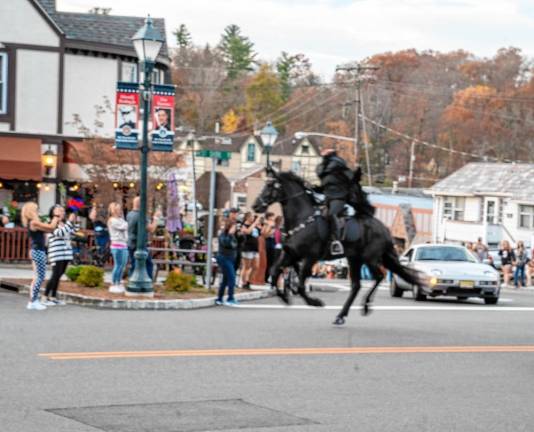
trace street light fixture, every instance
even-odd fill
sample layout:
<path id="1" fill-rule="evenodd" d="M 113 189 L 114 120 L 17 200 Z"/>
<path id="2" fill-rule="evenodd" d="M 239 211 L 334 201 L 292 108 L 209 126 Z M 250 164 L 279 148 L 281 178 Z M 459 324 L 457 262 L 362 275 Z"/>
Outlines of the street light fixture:
<path id="1" fill-rule="evenodd" d="M 271 121 L 268 121 L 265 127 L 261 130 L 260 135 L 262 141 L 264 146 L 267 157 L 267 166 L 270 166 L 269 156 L 278 136 L 278 132 L 274 126 L 273 126 Z"/>
<path id="2" fill-rule="evenodd" d="M 48 146 L 47 150 L 43 153 L 42 160 L 43 165 L 45 169 L 45 177 L 49 177 L 52 171 L 56 166 L 57 158 L 56 154 L 53 152 L 50 146 Z"/>
<path id="3" fill-rule="evenodd" d="M 143 27 L 139 29 L 132 39 L 133 45 L 143 69 L 143 82 L 141 86 L 141 94 L 143 101 L 143 129 L 142 144 L 140 148 L 141 154 L 140 177 L 140 206 L 137 230 L 136 251 L 134 255 L 136 262 L 134 271 L 128 282 L 127 292 L 131 294 L 153 296 L 153 291 L 152 281 L 148 275 L 146 265 L 148 256 L 146 227 L 147 215 L 147 179 L 149 146 L 148 145 L 148 127 L 150 108 L 150 97 L 152 89 L 152 74 L 158 54 L 163 44 L 163 39 L 159 32 L 154 28 L 152 18 L 148 16 Z"/>

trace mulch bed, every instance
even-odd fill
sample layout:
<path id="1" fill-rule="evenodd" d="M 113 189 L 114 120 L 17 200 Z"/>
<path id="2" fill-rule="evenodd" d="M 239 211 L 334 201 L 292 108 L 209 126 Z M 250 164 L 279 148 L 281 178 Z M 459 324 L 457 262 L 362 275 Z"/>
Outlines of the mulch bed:
<path id="1" fill-rule="evenodd" d="M 94 288 L 84 287 L 80 286 L 74 282 L 66 281 L 61 281 L 59 287 L 58 291 L 62 293 L 69 294 L 81 295 L 104 300 L 112 299 L 121 300 L 129 300 L 136 299 L 147 300 L 147 297 L 141 296 L 126 296 L 123 294 L 113 294 L 108 291 L 109 284 L 106 284 L 102 287 Z M 154 295 L 153 299 L 158 300 L 164 300 L 181 299 L 186 300 L 212 297 L 216 295 L 216 288 L 212 288 L 212 293 L 205 288 L 195 288 L 187 292 L 178 292 L 166 291 L 162 285 L 156 285 L 154 288 Z M 9 282 L 26 285 L 30 285 L 31 279 L 12 279 L 4 279 Z M 236 293 L 245 292 L 240 289 L 236 289 Z M 46 281 L 42 288 L 43 293 Z"/>

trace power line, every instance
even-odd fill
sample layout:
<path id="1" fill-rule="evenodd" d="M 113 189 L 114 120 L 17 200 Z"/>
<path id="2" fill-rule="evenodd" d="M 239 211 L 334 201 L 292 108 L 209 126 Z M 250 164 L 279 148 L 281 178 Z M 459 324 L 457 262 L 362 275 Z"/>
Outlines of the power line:
<path id="1" fill-rule="evenodd" d="M 497 162 L 520 163 L 528 163 L 523 161 L 518 161 L 507 159 L 502 159 L 494 157 L 481 155 L 453 149 L 442 146 L 419 139 L 408 135 L 393 129 L 369 118 L 365 116 L 365 119 L 376 126 L 404 139 L 412 141 L 422 145 L 443 151 L 464 156 L 472 157 L 478 159 L 491 160 Z"/>
<path id="2" fill-rule="evenodd" d="M 441 104 L 446 108 L 450 108 L 457 109 L 479 114 L 486 116 L 498 117 L 503 119 L 512 121 L 523 122 L 530 125 L 534 125 L 534 121 L 529 120 L 525 118 L 516 117 L 500 113 L 486 112 L 477 110 L 453 103 L 449 103 L 443 100 Z M 371 83 L 371 85 L 384 90 L 396 93 L 414 100 L 421 100 L 415 95 L 423 95 L 428 97 L 428 99 L 436 95 L 423 92 L 419 92 L 408 90 L 403 90 L 410 92 L 408 93 L 395 89 L 391 89 L 384 87 Z M 437 101 L 433 103 L 437 107 Z"/>

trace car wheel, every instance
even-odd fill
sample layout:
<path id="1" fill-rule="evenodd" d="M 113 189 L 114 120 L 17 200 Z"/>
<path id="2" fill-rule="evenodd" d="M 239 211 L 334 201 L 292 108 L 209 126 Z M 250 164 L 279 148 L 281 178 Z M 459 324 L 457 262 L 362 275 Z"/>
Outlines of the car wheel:
<path id="1" fill-rule="evenodd" d="M 499 297 L 485 297 L 484 300 L 485 304 L 490 305 L 494 305 L 498 303 Z"/>
<path id="2" fill-rule="evenodd" d="M 390 293 L 391 297 L 397 297 L 399 298 L 403 296 L 403 292 L 405 292 L 400 288 L 399 288 L 394 278 L 393 278 L 390 284 Z"/>
<path id="3" fill-rule="evenodd" d="M 426 295 L 422 292 L 421 287 L 420 287 L 416 285 L 416 286 L 413 287 L 413 296 L 416 302 L 417 301 L 422 301 L 426 300 Z"/>

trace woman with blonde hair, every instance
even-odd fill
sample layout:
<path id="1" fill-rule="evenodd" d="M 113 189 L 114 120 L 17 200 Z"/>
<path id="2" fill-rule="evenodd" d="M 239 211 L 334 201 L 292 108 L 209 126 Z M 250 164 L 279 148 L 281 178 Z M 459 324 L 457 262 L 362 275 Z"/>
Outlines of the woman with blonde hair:
<path id="1" fill-rule="evenodd" d="M 125 289 L 122 283 L 122 277 L 128 261 L 128 222 L 125 220 L 121 204 L 117 202 L 113 202 L 108 206 L 109 218 L 107 223 L 111 244 L 111 252 L 113 259 L 114 265 L 112 273 L 112 283 L 109 289 L 109 292 L 114 293 L 123 293 Z"/>
<path id="2" fill-rule="evenodd" d="M 44 223 L 39 219 L 38 206 L 35 202 L 28 202 L 22 207 L 21 216 L 23 226 L 28 228 L 28 232 L 31 243 L 30 257 L 31 257 L 34 274 L 31 285 L 30 294 L 30 300 L 27 306 L 28 310 L 43 310 L 47 307 L 39 301 L 40 290 L 46 275 L 47 258 L 45 240 L 45 233 L 53 232 L 59 224 L 60 218 L 54 215 L 50 223 Z"/>

